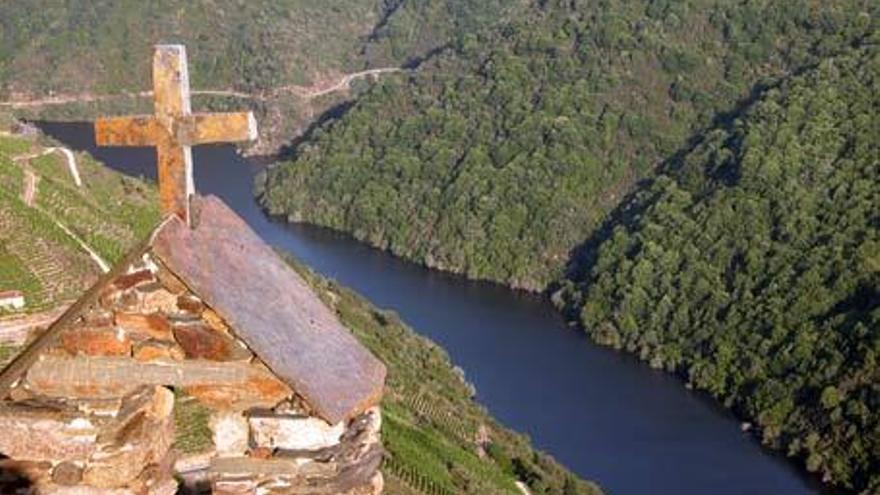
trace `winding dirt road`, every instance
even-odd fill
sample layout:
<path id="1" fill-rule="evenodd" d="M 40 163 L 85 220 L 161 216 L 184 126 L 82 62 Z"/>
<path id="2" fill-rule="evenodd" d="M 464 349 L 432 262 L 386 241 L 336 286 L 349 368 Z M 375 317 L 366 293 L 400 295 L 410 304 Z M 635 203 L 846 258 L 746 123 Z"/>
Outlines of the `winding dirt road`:
<path id="1" fill-rule="evenodd" d="M 312 99 L 348 89 L 353 81 L 370 77 L 377 77 L 381 74 L 406 72 L 406 69 L 393 67 L 366 70 L 348 74 L 343 76 L 332 84 L 307 86 L 291 85 L 283 86 L 259 93 L 248 93 L 230 89 L 204 90 L 192 90 L 191 95 L 216 96 L 230 97 L 263 101 L 285 94 L 290 94 L 305 100 Z M 0 107 L 14 108 L 22 108 L 61 105 L 75 103 L 89 103 L 113 100 L 123 98 L 143 98 L 152 97 L 153 91 L 141 91 L 99 95 L 87 93 L 79 94 L 63 94 L 37 99 L 0 101 Z"/>
<path id="2" fill-rule="evenodd" d="M 59 151 L 66 157 L 74 180 L 77 186 L 81 186 L 81 181 L 73 153 L 69 149 L 61 147 L 50 147 L 36 153 L 21 155 L 13 157 L 13 162 L 20 163 L 25 173 L 25 182 L 22 196 L 25 204 L 46 216 L 87 253 L 103 273 L 110 272 L 110 266 L 93 248 L 66 226 L 59 221 L 53 214 L 41 208 L 36 204 L 37 186 L 40 177 L 28 166 L 27 162 L 34 158 Z"/>

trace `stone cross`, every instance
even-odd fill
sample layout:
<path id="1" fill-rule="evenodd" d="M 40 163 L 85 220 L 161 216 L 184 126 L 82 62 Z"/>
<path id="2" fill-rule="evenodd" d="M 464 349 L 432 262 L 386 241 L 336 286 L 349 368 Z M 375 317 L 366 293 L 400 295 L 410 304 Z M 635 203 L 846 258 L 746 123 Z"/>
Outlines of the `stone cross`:
<path id="1" fill-rule="evenodd" d="M 222 113 L 192 113 L 190 105 L 190 90 L 185 47 L 181 45 L 156 45 L 153 62 L 153 87 L 155 115 L 101 118 L 95 124 L 97 146 L 155 146 L 157 151 L 158 175 L 162 215 L 176 214 L 192 226 L 189 203 L 194 191 L 191 146 L 210 143 L 247 141 L 257 139 L 256 120 L 251 112 Z"/>

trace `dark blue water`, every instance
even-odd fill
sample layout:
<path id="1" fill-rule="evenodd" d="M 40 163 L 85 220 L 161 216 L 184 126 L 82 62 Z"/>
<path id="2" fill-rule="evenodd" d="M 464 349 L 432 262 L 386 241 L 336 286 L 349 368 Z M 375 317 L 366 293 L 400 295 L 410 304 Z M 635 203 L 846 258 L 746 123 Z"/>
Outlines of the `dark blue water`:
<path id="1" fill-rule="evenodd" d="M 317 271 L 358 291 L 378 306 L 393 309 L 416 330 L 442 345 L 477 387 L 479 400 L 503 423 L 530 436 L 538 447 L 545 450 L 583 477 L 597 481 L 611 494 L 709 494 L 720 495 L 820 493 L 820 489 L 788 460 L 765 452 L 754 438 L 741 432 L 736 418 L 703 396 L 686 390 L 677 378 L 651 369 L 632 357 L 595 346 L 580 333 L 569 328 L 548 302 L 539 297 L 517 293 L 495 285 L 471 282 L 415 266 L 326 230 L 308 226 L 282 224 L 267 219 L 253 199 L 250 187 L 260 167 L 237 155 L 231 146 L 197 148 L 194 152 L 195 182 L 200 193 L 220 196 L 270 244 L 284 248 Z M 153 149 L 95 148 L 90 124 L 46 124 L 43 130 L 73 148 L 89 151 L 113 168 L 132 176 L 156 177 Z"/>

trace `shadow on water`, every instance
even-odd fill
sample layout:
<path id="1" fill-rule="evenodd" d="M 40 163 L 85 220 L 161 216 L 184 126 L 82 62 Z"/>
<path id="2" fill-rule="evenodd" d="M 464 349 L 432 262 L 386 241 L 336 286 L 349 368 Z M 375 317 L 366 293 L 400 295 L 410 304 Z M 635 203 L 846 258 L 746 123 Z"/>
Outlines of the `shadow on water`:
<path id="1" fill-rule="evenodd" d="M 294 159 L 296 151 L 300 144 L 310 139 L 317 130 L 321 128 L 329 122 L 341 118 L 349 110 L 353 107 L 354 101 L 345 101 L 328 109 L 315 119 L 309 125 L 303 133 L 281 147 L 275 155 L 271 156 L 256 157 L 252 160 L 267 164 L 277 161 L 288 159 Z"/>
<path id="2" fill-rule="evenodd" d="M 581 332 L 572 331 L 546 299 L 421 268 L 327 230 L 304 225 L 290 225 L 272 221 L 260 209 L 252 197 L 252 180 L 261 168 L 238 155 L 229 146 L 195 148 L 195 180 L 198 190 L 221 197 L 268 243 L 290 252 L 318 272 L 358 291 L 380 307 L 394 310 L 419 332 L 443 346 L 478 390 L 478 399 L 503 423 L 530 436 L 537 447 L 543 448 L 584 478 L 596 480 L 611 494 L 820 494 L 820 487 L 786 459 L 765 452 L 751 436 L 742 433 L 733 415 L 702 395 L 685 390 L 680 380 L 649 368 L 632 357 L 593 345 Z M 155 155 L 152 149 L 95 148 L 91 125 L 43 123 L 42 130 L 75 149 L 89 151 L 111 167 L 130 175 L 155 178 Z"/>

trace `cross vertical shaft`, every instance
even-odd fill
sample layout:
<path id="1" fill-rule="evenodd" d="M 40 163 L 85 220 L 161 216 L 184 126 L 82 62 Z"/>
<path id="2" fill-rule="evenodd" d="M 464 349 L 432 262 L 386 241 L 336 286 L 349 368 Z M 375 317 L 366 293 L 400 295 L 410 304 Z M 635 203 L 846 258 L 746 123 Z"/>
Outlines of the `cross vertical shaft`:
<path id="1" fill-rule="evenodd" d="M 156 144 L 161 206 L 163 212 L 171 212 L 190 222 L 189 209 L 189 200 L 194 191 L 192 172 L 192 154 L 190 146 L 176 142 L 174 128 L 178 121 L 191 115 L 189 81 L 185 47 L 178 45 L 156 46 L 153 62 L 153 85 L 156 119 L 165 132 L 162 137 L 172 138 L 158 140 Z"/>
<path id="2" fill-rule="evenodd" d="M 192 173 L 192 159 L 191 146 L 200 144 L 254 140 L 257 136 L 256 123 L 251 112 L 192 114 L 190 106 L 190 90 L 185 47 L 181 45 L 156 45 L 153 60 L 153 89 L 155 114 L 150 116 L 119 117 L 98 119 L 95 124 L 97 144 L 103 146 L 155 146 L 157 151 L 158 178 L 162 215 L 175 214 L 192 226 L 189 202 L 195 191 Z"/>

